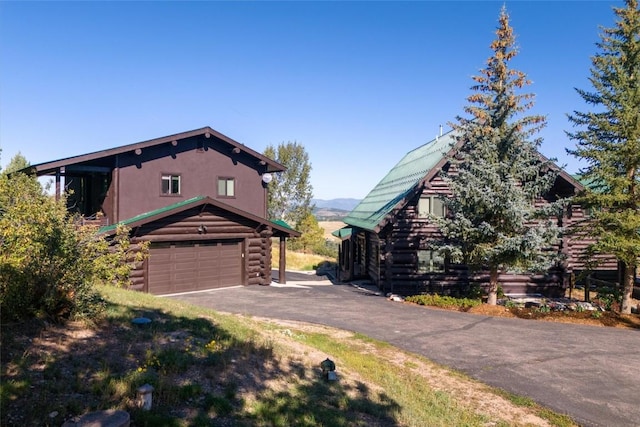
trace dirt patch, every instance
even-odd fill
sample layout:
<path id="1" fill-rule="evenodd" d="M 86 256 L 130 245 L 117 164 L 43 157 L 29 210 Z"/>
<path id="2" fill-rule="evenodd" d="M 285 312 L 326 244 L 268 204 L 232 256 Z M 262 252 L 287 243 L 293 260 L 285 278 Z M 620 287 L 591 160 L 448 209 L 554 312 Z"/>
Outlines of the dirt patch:
<path id="1" fill-rule="evenodd" d="M 636 314 L 621 314 L 616 312 L 606 311 L 568 311 L 570 310 L 544 312 L 534 308 L 524 308 L 514 307 L 510 308 L 500 305 L 491 306 L 483 303 L 483 305 L 470 308 L 467 313 L 501 317 L 518 318 L 545 321 L 607 327 L 640 329 L 640 316 Z"/>
<path id="2" fill-rule="evenodd" d="M 594 302 L 595 310 L 583 310 L 579 311 L 572 309 L 543 311 L 538 307 L 529 307 L 483 304 L 469 309 L 467 313 L 499 317 L 517 318 L 565 323 L 589 325 L 594 326 L 640 329 L 640 315 L 637 311 L 631 314 L 622 314 L 615 310 L 620 307 L 615 306 L 613 311 L 604 311 L 600 309 L 597 293 L 591 292 L 589 300 Z M 574 304 L 564 304 L 567 305 L 574 305 L 585 300 L 585 293 L 581 290 L 573 290 L 571 298 L 567 296 L 564 301 L 570 301 Z M 632 299 L 631 303 L 632 307 L 640 307 L 640 300 Z"/>

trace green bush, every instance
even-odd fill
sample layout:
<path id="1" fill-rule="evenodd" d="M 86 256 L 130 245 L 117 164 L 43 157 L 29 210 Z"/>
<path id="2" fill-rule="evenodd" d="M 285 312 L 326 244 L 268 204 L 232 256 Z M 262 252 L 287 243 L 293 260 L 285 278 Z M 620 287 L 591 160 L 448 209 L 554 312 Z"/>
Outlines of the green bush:
<path id="1" fill-rule="evenodd" d="M 98 234 L 95 227 L 80 226 L 76 218 L 68 214 L 64 196 L 59 201 L 47 194 L 33 177 L 18 173 L 10 177 L 5 174 L 0 175 L 0 313 L 3 321 L 12 321 L 36 317 L 44 317 L 57 321 L 68 318 L 93 317 L 103 309 L 104 303 L 94 289 L 95 283 L 120 283 L 128 277 L 129 266 L 121 261 L 128 256 L 128 230 L 120 228 L 112 241 Z"/>
<path id="2" fill-rule="evenodd" d="M 598 299 L 602 305 L 604 305 L 605 310 L 609 311 L 613 310 L 615 304 L 621 305 L 622 299 L 622 294 L 618 288 L 612 287 L 600 287 L 597 292 L 596 299 Z"/>
<path id="3" fill-rule="evenodd" d="M 463 310 L 467 310 L 471 308 L 482 304 L 481 300 L 468 298 L 457 298 L 449 296 L 445 296 L 436 294 L 425 294 L 419 295 L 410 296 L 405 299 L 406 301 L 415 303 L 420 305 L 441 307 L 444 308 L 457 308 Z"/>
<path id="4" fill-rule="evenodd" d="M 312 253 L 319 255 L 335 258 L 337 259 L 338 255 L 338 245 L 336 242 L 332 242 L 328 240 L 324 240 L 324 241 L 316 243 L 312 248 Z"/>
<path id="5" fill-rule="evenodd" d="M 474 284 L 470 286 L 469 287 L 465 296 L 467 298 L 481 300 L 483 295 L 484 295 L 484 292 L 482 288 L 479 284 Z"/>

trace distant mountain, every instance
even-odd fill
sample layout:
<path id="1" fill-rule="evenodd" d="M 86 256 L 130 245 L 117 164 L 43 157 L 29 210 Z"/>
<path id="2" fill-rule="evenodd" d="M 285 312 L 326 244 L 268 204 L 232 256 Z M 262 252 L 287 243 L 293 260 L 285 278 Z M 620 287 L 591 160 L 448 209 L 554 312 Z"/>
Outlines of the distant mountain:
<path id="1" fill-rule="evenodd" d="M 332 209 L 345 211 L 349 212 L 355 208 L 359 204 L 361 200 L 360 199 L 346 198 L 337 198 L 335 199 L 326 200 L 322 199 L 312 199 L 311 203 L 315 205 L 317 209 Z"/>

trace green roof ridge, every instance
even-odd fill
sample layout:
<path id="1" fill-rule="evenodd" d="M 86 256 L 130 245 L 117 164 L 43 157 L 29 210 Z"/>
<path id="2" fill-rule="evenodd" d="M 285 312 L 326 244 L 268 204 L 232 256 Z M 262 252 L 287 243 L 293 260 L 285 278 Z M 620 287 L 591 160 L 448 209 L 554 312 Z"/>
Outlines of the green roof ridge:
<path id="1" fill-rule="evenodd" d="M 296 231 L 290 225 L 283 220 L 270 220 L 271 223 L 281 226 L 285 228 L 290 229 Z"/>
<path id="2" fill-rule="evenodd" d="M 206 198 L 206 196 L 197 196 L 192 198 L 175 203 L 161 208 L 137 215 L 114 224 L 102 227 L 99 229 L 99 233 L 109 232 L 115 230 L 118 225 L 126 225 L 151 217 L 174 209 L 202 200 Z"/>
<path id="3" fill-rule="evenodd" d="M 456 142 L 454 132 L 450 131 L 408 152 L 367 195 L 343 220 L 346 224 L 369 230 L 373 230 L 395 207 L 445 156 Z"/>

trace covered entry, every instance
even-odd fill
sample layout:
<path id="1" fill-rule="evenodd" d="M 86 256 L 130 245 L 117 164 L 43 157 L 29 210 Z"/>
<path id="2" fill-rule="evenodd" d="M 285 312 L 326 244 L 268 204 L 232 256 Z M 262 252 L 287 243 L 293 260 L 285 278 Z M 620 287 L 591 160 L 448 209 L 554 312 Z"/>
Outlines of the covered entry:
<path id="1" fill-rule="evenodd" d="M 244 283 L 243 272 L 242 241 L 236 240 L 204 240 L 202 241 L 185 241 L 152 243 L 148 261 L 148 292 L 156 295 L 175 293 L 197 291 L 240 285 Z"/>

